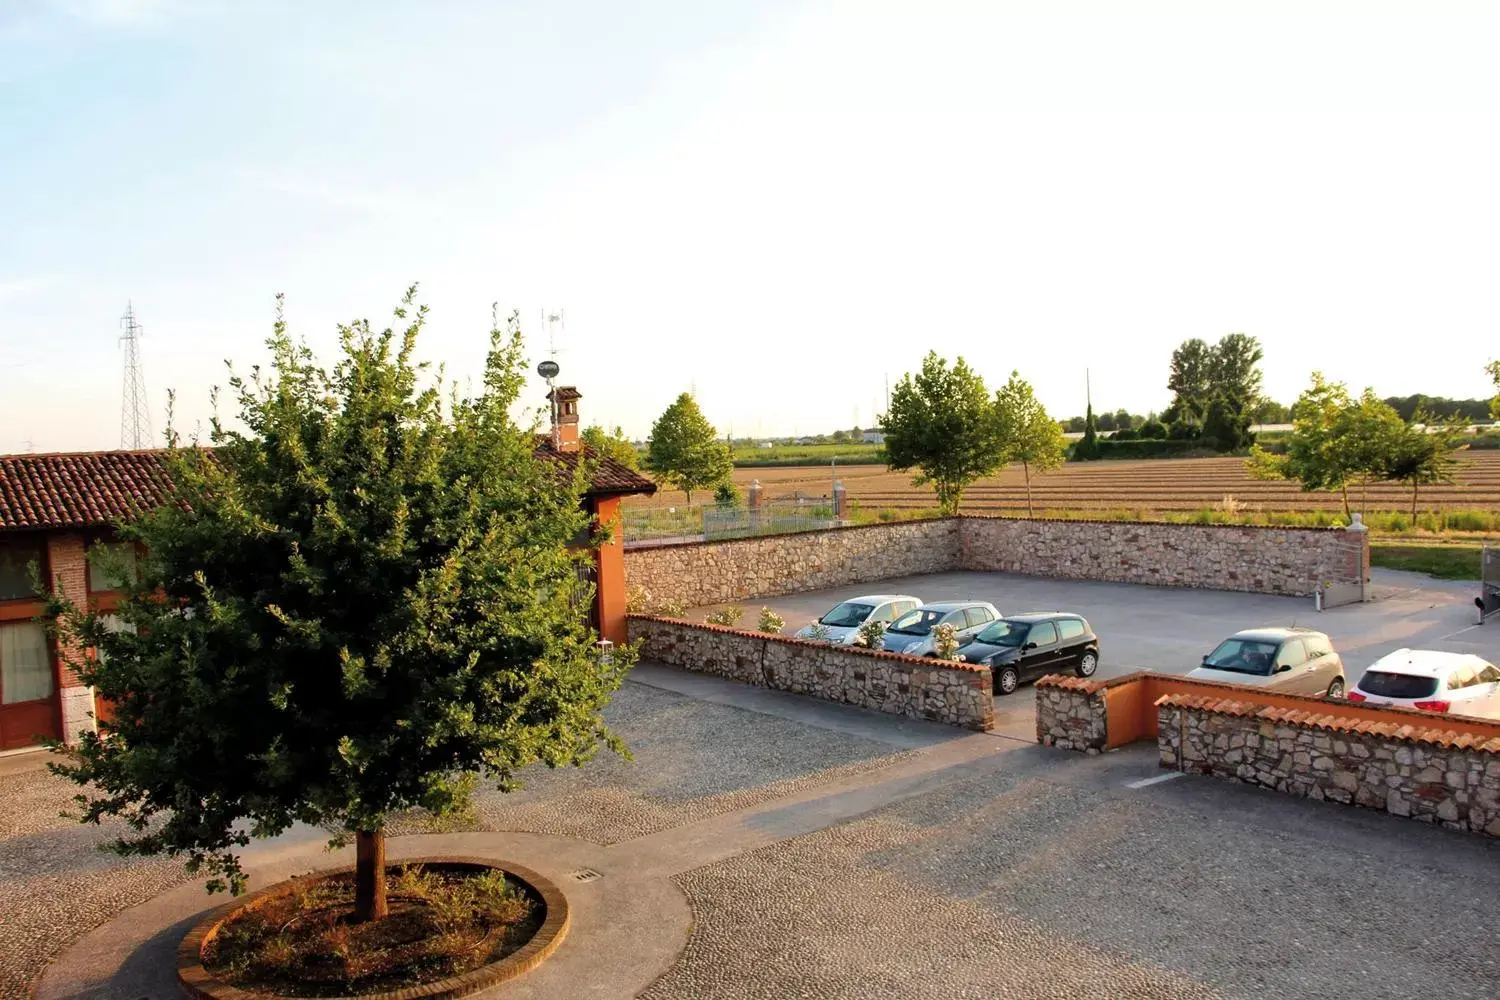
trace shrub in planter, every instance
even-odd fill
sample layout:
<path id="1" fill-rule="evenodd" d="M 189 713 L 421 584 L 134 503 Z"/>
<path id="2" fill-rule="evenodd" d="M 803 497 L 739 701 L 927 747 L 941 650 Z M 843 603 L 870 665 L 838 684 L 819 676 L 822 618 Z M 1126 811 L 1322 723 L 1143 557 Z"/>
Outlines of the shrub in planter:
<path id="1" fill-rule="evenodd" d="M 874 650 L 883 649 L 883 641 L 888 622 L 871 619 L 866 621 L 858 628 L 854 641 L 854 645 Z"/>
<path id="2" fill-rule="evenodd" d="M 758 625 L 759 631 L 774 634 L 780 634 L 785 628 L 784 619 L 768 607 L 763 607 L 760 613 Z"/>
<path id="3" fill-rule="evenodd" d="M 938 658 L 948 660 L 955 659 L 959 645 L 956 627 L 950 623 L 943 623 L 934 627 L 933 631 L 934 641 L 934 651 Z"/>

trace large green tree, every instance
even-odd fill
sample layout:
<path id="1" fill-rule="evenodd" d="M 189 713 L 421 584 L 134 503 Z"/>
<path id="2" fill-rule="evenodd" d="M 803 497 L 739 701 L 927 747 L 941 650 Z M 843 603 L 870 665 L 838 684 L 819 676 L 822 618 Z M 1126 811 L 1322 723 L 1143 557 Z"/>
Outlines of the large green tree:
<path id="1" fill-rule="evenodd" d="M 1048 415 L 1043 405 L 1035 396 L 1032 386 L 1013 371 L 1007 383 L 997 391 L 995 401 L 996 418 L 1002 430 L 1006 459 L 1022 463 L 1027 495 L 1028 515 L 1034 516 L 1030 472 L 1034 470 L 1042 472 L 1057 468 L 1063 463 L 1066 452 L 1065 441 L 1059 424 Z"/>
<path id="2" fill-rule="evenodd" d="M 888 412 L 881 417 L 888 467 L 896 471 L 918 470 L 913 485 L 934 485 L 940 510 L 945 514 L 957 513 L 965 487 L 1001 466 L 1005 458 L 1004 432 L 996 418 L 993 402 L 981 377 L 960 357 L 951 367 L 934 352 L 929 352 L 917 374 L 907 373 L 892 391 Z"/>
<path id="3" fill-rule="evenodd" d="M 1168 388 L 1173 394 L 1173 402 L 1163 416 L 1173 438 L 1187 440 L 1201 437 L 1210 445 L 1224 451 L 1238 451 L 1254 442 L 1249 429 L 1262 398 L 1262 377 L 1259 366 L 1264 353 L 1257 339 L 1244 333 L 1229 333 L 1212 346 L 1197 338 L 1183 342 L 1173 353 L 1169 368 Z"/>
<path id="4" fill-rule="evenodd" d="M 622 428 L 617 426 L 612 432 L 607 432 L 603 426 L 591 425 L 583 430 L 580 437 L 583 443 L 594 453 L 610 458 L 629 469 L 638 470 L 640 465 L 640 455 L 637 449 L 625 435 Z"/>
<path id="5" fill-rule="evenodd" d="M 1385 468 L 1381 470 L 1381 478 L 1407 484 L 1412 490 L 1411 516 L 1414 525 L 1417 517 L 1419 491 L 1422 486 L 1453 483 L 1458 462 L 1454 453 L 1460 448 L 1468 425 L 1467 417 L 1460 415 L 1440 417 L 1419 409 L 1413 413 L 1413 419 L 1395 439 L 1385 456 Z"/>
<path id="6" fill-rule="evenodd" d="M 330 372 L 292 339 L 278 313 L 269 368 L 229 379 L 243 429 L 212 423 L 212 452 L 172 442 L 166 457 L 177 492 L 171 503 L 121 527 L 121 536 L 144 547 L 140 576 L 110 621 L 54 594 L 49 601 L 63 649 L 94 647 L 102 656 L 69 656 L 81 679 L 115 707 L 98 734 L 86 734 L 58 772 L 85 786 L 78 798 L 85 823 L 119 815 L 131 829 L 113 845 L 122 854 L 185 856 L 190 872 L 207 874 L 209 891 L 244 887 L 236 850 L 299 822 L 321 826 L 357 845 L 356 920 L 385 915 L 384 828 L 392 814 L 418 806 L 440 814 L 460 806 L 478 775 L 509 790 L 519 769 L 537 760 L 552 766 L 583 763 L 603 744 L 622 749 L 600 714 L 631 662 L 628 649 L 603 656 L 579 609 L 590 595 L 575 569 L 590 554 L 569 549 L 588 523 L 579 503 L 588 469 L 567 477 L 534 453 L 534 428 L 518 426 L 508 414 L 525 379 L 519 329 L 492 329 L 482 392 L 470 398 L 444 391 L 413 358 L 426 310 L 412 308 L 414 288 L 396 313 L 398 330 L 372 331 L 367 321 L 340 328 L 342 355 Z"/>
<path id="7" fill-rule="evenodd" d="M 716 429 L 709 423 L 691 394 L 683 392 L 662 414 L 653 425 L 646 458 L 647 468 L 660 479 L 683 491 L 691 505 L 693 490 L 713 486 L 729 478 L 734 468 L 730 446 L 718 439 Z"/>

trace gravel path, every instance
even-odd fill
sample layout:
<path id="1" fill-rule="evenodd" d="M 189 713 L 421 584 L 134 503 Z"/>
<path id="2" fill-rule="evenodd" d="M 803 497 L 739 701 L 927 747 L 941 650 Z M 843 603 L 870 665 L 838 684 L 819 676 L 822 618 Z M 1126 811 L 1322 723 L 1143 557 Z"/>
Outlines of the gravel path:
<path id="1" fill-rule="evenodd" d="M 79 937 L 118 912 L 169 889 L 186 878 L 180 862 L 127 859 L 97 849 L 111 838 L 111 826 L 85 827 L 58 814 L 71 806 L 75 787 L 43 770 L 26 770 L 0 776 L 0 1000 L 26 1000 L 31 982 L 54 956 Z"/>
<path id="2" fill-rule="evenodd" d="M 1492 900 L 1500 896 L 1500 845 L 1378 815 L 1290 799 L 1204 778 L 1175 781 L 1132 792 L 1120 789 L 1130 760 L 1037 753 L 1009 754 L 1005 771 L 958 782 L 847 823 L 677 877 L 694 908 L 695 932 L 683 960 L 644 996 L 650 998 L 869 997 L 1223 998 L 1492 998 L 1500 994 L 1500 952 L 1493 947 Z"/>

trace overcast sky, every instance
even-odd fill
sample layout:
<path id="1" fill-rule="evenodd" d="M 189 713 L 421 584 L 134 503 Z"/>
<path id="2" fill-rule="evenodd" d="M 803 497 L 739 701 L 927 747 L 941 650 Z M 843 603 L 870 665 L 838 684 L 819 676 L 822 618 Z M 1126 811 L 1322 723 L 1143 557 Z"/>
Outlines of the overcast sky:
<path id="1" fill-rule="evenodd" d="M 1213 4 L 1140 4 L 1132 17 L 1098 16 L 1123 4 L 758 3 L 232 2 L 227 0 L 0 0 L 0 452 L 100 449 L 119 445 L 121 362 L 118 319 L 130 300 L 145 330 L 146 377 L 158 431 L 167 388 L 178 390 L 180 426 L 203 420 L 225 361 L 261 362 L 277 291 L 286 293 L 293 330 L 329 353 L 338 320 L 383 319 L 413 280 L 433 312 L 422 354 L 463 378 L 480 366 L 491 303 L 520 310 L 537 361 L 544 355 L 541 311 L 565 309 L 558 362 L 583 394 L 582 415 L 642 435 L 675 394 L 693 387 L 712 422 L 739 435 L 808 433 L 873 422 L 885 389 L 929 350 L 966 357 L 995 386 L 1017 367 L 1059 418 L 1083 411 L 1086 366 L 1096 408 L 1162 409 L 1169 352 L 1183 339 L 1244 331 L 1262 340 L 1268 393 L 1289 403 L 1314 369 L 1383 394 L 1489 395 L 1482 364 L 1500 353 L 1500 26 L 1479 4 L 1324 4 L 1321 16 L 1187 16 Z"/>

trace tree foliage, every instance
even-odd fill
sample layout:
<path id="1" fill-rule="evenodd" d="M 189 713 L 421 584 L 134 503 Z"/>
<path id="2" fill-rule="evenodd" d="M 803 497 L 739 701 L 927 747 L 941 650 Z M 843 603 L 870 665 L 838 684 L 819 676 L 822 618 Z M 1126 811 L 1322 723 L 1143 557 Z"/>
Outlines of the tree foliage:
<path id="1" fill-rule="evenodd" d="M 653 425 L 646 460 L 647 467 L 659 478 L 685 493 L 690 504 L 693 490 L 713 486 L 727 479 L 734 470 L 730 448 L 717 437 L 716 431 L 706 418 L 691 394 L 683 392 L 662 414 Z"/>
<path id="2" fill-rule="evenodd" d="M 638 471 L 640 466 L 640 455 L 637 449 L 624 434 L 622 428 L 617 426 L 612 432 L 608 432 L 600 425 L 591 425 L 583 430 L 580 436 L 581 440 L 588 449 L 595 454 L 610 458 L 629 469 Z"/>
<path id="3" fill-rule="evenodd" d="M 1296 480 L 1304 491 L 1339 492 L 1346 517 L 1350 517 L 1349 485 L 1386 478 L 1399 444 L 1407 432 L 1407 427 L 1394 410 L 1368 389 L 1357 399 L 1351 398 L 1345 384 L 1329 382 L 1320 372 L 1313 373 L 1311 385 L 1293 406 L 1293 430 L 1287 440 L 1286 454 L 1274 455 L 1257 446 L 1253 449 L 1247 465 L 1252 474 L 1258 477 Z"/>
<path id="4" fill-rule="evenodd" d="M 1491 401 L 1490 406 L 1491 415 L 1500 420 L 1500 360 L 1488 362 L 1485 369 L 1492 381 L 1496 390 L 1496 394 Z"/>
<path id="5" fill-rule="evenodd" d="M 534 453 L 534 428 L 518 427 L 508 414 L 526 377 L 517 321 L 491 331 L 482 392 L 469 399 L 444 390 L 412 359 L 426 309 L 412 309 L 415 287 L 395 313 L 400 330 L 372 331 L 367 321 L 340 328 L 341 356 L 330 373 L 291 338 L 279 313 L 270 344 L 271 366 L 229 379 L 244 430 L 212 422 L 212 453 L 171 440 L 167 454 L 176 500 L 121 527 L 121 536 L 144 547 L 140 578 L 128 588 L 112 622 L 55 594 L 48 600 L 62 650 L 93 647 L 101 656 L 66 656 L 84 683 L 113 705 L 113 718 L 83 736 L 69 762 L 53 768 L 86 788 L 78 798 L 84 822 L 122 816 L 131 830 L 113 844 L 123 854 L 185 856 L 190 872 L 207 874 L 209 891 L 245 886 L 236 850 L 302 821 L 355 837 L 360 855 L 357 918 L 379 918 L 384 904 L 383 829 L 393 813 L 419 806 L 440 814 L 460 806 L 477 772 L 508 790 L 520 769 L 537 760 L 553 767 L 586 762 L 601 744 L 622 749 L 599 714 L 631 663 L 629 649 L 602 656 L 580 610 L 591 593 L 575 571 L 584 554 L 568 547 L 589 526 L 579 501 L 589 470 L 568 477 Z"/>
<path id="6" fill-rule="evenodd" d="M 964 488 L 977 479 L 996 470 L 1005 461 L 1005 444 L 985 382 L 960 356 L 952 367 L 934 352 L 929 352 L 917 374 L 906 374 L 892 392 L 889 411 L 881 417 L 888 466 L 895 471 L 918 470 L 913 485 L 934 485 L 940 510 L 945 514 L 957 513 Z"/>
<path id="7" fill-rule="evenodd" d="M 1262 377 L 1259 366 L 1264 354 L 1257 338 L 1241 333 L 1229 333 L 1212 346 L 1197 338 L 1183 342 L 1173 353 L 1169 368 L 1168 389 L 1173 392 L 1173 402 L 1163 414 L 1171 438 L 1181 440 L 1204 439 L 1205 443 L 1222 451 L 1238 451 L 1254 443 L 1249 429 L 1262 402 Z"/>
<path id="8" fill-rule="evenodd" d="M 1393 441 L 1384 458 L 1385 466 L 1381 473 L 1381 478 L 1410 485 L 1412 493 L 1411 518 L 1415 524 L 1420 487 L 1428 485 L 1447 484 L 1454 481 L 1457 462 L 1454 453 L 1460 446 L 1469 420 L 1462 414 L 1443 418 L 1418 409 L 1413 414 L 1414 418 Z"/>
<path id="9" fill-rule="evenodd" d="M 1022 463 L 1027 493 L 1028 514 L 1034 516 L 1030 478 L 1031 470 L 1046 471 L 1057 468 L 1063 463 L 1066 451 L 1065 441 L 1058 423 L 1050 417 L 1034 393 L 1032 386 L 1013 371 L 1007 383 L 996 392 L 995 415 L 1000 426 L 1006 460 Z"/>

